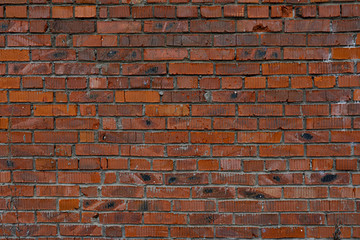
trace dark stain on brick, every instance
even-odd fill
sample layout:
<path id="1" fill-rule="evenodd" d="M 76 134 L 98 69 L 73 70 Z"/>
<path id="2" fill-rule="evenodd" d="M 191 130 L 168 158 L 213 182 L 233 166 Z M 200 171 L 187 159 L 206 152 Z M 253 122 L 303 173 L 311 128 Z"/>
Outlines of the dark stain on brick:
<path id="1" fill-rule="evenodd" d="M 258 49 L 255 53 L 255 59 L 263 59 L 264 58 L 266 54 L 266 50 Z"/>
<path id="2" fill-rule="evenodd" d="M 308 133 L 305 133 L 301 134 L 301 137 L 307 140 L 310 140 L 314 137 L 310 134 Z"/>
<path id="3" fill-rule="evenodd" d="M 255 197 L 255 199 L 263 199 L 266 197 L 262 194 L 257 194 Z"/>
<path id="4" fill-rule="evenodd" d="M 278 182 L 280 182 L 280 180 L 281 180 L 279 176 L 274 176 L 273 179 Z"/>
<path id="5" fill-rule="evenodd" d="M 205 193 L 213 193 L 213 189 L 209 188 L 206 188 L 202 191 Z"/>
<path id="6" fill-rule="evenodd" d="M 105 207 L 106 209 L 110 209 L 114 207 L 115 205 L 116 204 L 112 201 L 111 201 L 109 202 L 105 205 Z"/>
<path id="7" fill-rule="evenodd" d="M 337 175 L 335 174 L 329 174 L 325 175 L 325 176 L 321 178 L 321 182 L 329 182 L 334 181 L 337 177 Z"/>
<path id="8" fill-rule="evenodd" d="M 17 66 L 15 65 L 13 69 L 16 73 L 17 72 L 19 71 L 19 66 Z"/>
<path id="9" fill-rule="evenodd" d="M 200 178 L 196 176 L 192 176 L 187 179 L 191 181 L 197 180 Z"/>
<path id="10" fill-rule="evenodd" d="M 161 23 L 156 23 L 155 27 L 159 29 L 163 27 L 163 24 Z"/>
<path id="11" fill-rule="evenodd" d="M 230 97 L 233 99 L 237 98 L 238 96 L 239 95 L 235 92 L 233 92 Z"/>
<path id="12" fill-rule="evenodd" d="M 146 120 L 146 125 L 149 126 L 151 125 L 151 121 L 150 120 Z"/>
<path id="13" fill-rule="evenodd" d="M 58 52 L 55 52 L 53 55 L 54 58 L 61 58 L 66 57 L 67 53 L 62 51 Z"/>
<path id="14" fill-rule="evenodd" d="M 171 177 L 170 179 L 169 177 L 168 183 L 171 184 L 175 182 L 176 181 L 176 177 Z"/>
<path id="15" fill-rule="evenodd" d="M 153 74 L 158 72 L 158 67 L 153 67 L 149 68 L 149 69 L 145 71 L 145 74 Z"/>
<path id="16" fill-rule="evenodd" d="M 255 32 L 268 32 L 271 30 L 266 26 L 261 25 L 263 24 L 257 24 L 259 25 L 255 25 L 252 30 Z"/>
<path id="17" fill-rule="evenodd" d="M 5 23 L 2 23 L 0 26 L 1 30 L 5 30 L 4 31 L 8 29 L 9 28 L 9 24 Z"/>
<path id="18" fill-rule="evenodd" d="M 6 162 L 7 166 L 12 168 L 13 166 L 14 168 L 14 162 L 10 160 L 7 160 Z"/>
<path id="19" fill-rule="evenodd" d="M 288 15 L 291 11 L 291 7 L 287 6 L 281 6 L 281 11 L 284 15 Z"/>
<path id="20" fill-rule="evenodd" d="M 244 192 L 243 190 L 243 194 L 247 197 L 249 198 L 260 199 L 264 199 L 266 198 L 264 194 L 258 193 L 254 191 L 249 191 L 245 190 Z"/>
<path id="21" fill-rule="evenodd" d="M 107 54 L 107 55 L 109 58 L 114 57 L 117 53 L 117 51 L 109 51 Z"/>
<path id="22" fill-rule="evenodd" d="M 174 25 L 174 23 L 170 23 L 166 26 L 166 30 L 170 30 Z"/>
<path id="23" fill-rule="evenodd" d="M 134 53 L 133 51 L 131 55 L 134 59 L 137 55 L 137 54 L 134 50 Z"/>
<path id="24" fill-rule="evenodd" d="M 295 9 L 295 13 L 296 17 L 302 17 L 303 13 L 302 8 L 300 7 L 296 7 Z"/>
<path id="25" fill-rule="evenodd" d="M 89 201 L 85 201 L 84 204 L 85 206 L 89 206 L 90 204 L 90 202 Z"/>
<path id="26" fill-rule="evenodd" d="M 148 208 L 148 204 L 145 200 L 140 206 L 139 210 L 142 211 L 148 211 L 149 207 Z"/>
<path id="27" fill-rule="evenodd" d="M 209 223 L 214 223 L 214 222 L 215 219 L 213 215 L 209 215 L 205 217 L 206 222 Z"/>
<path id="28" fill-rule="evenodd" d="M 278 57 L 278 53 L 277 52 L 273 52 L 271 56 L 273 56 L 271 57 L 277 59 Z"/>
<path id="29" fill-rule="evenodd" d="M 146 174 L 140 174 L 141 178 L 145 181 L 150 181 L 151 180 L 151 176 L 150 176 Z"/>

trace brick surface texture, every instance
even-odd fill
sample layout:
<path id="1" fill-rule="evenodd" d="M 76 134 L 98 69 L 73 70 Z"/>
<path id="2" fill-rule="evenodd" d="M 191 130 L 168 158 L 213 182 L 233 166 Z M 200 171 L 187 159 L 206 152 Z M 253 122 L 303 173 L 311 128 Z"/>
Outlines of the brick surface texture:
<path id="1" fill-rule="evenodd" d="M 360 239 L 360 66 L 360 2 L 352 0 L 46 0 L 0 0 L 0 239 L 63 240 L 150 239 Z"/>

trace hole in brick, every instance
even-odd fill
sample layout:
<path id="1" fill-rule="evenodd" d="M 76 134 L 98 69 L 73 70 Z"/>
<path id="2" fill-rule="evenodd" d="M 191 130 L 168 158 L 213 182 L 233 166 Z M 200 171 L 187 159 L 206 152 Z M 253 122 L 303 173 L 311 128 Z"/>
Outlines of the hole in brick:
<path id="1" fill-rule="evenodd" d="M 114 207 L 115 205 L 115 203 L 111 201 L 112 202 L 108 202 L 105 206 L 105 208 L 109 209 Z"/>
<path id="2" fill-rule="evenodd" d="M 111 58 L 112 57 L 116 55 L 117 53 L 117 51 L 109 51 L 107 54 L 107 56 Z"/>
<path id="3" fill-rule="evenodd" d="M 280 177 L 278 176 L 274 176 L 273 179 L 278 182 L 280 182 Z"/>
<path id="4" fill-rule="evenodd" d="M 170 179 L 169 177 L 168 183 L 170 184 L 175 182 L 176 181 L 176 177 L 171 177 Z"/>
<path id="5" fill-rule="evenodd" d="M 233 99 L 237 98 L 238 95 L 237 92 L 233 92 L 231 95 L 232 100 Z"/>
<path id="6" fill-rule="evenodd" d="M 262 194 L 257 194 L 255 197 L 255 199 L 263 199 L 266 197 Z"/>
<path id="7" fill-rule="evenodd" d="M 204 191 L 204 193 L 213 193 L 213 189 L 209 188 L 205 188 Z"/>
<path id="8" fill-rule="evenodd" d="M 311 140 L 313 137 L 311 134 L 305 133 L 301 135 L 301 137 L 307 140 Z"/>
<path id="9" fill-rule="evenodd" d="M 152 179 L 151 178 L 149 175 L 145 174 L 140 174 L 140 175 L 144 181 L 148 181 Z"/>
<path id="10" fill-rule="evenodd" d="M 333 174 L 330 174 L 326 175 L 323 177 L 321 179 L 322 182 L 329 182 L 334 181 L 337 177 L 337 175 Z"/>

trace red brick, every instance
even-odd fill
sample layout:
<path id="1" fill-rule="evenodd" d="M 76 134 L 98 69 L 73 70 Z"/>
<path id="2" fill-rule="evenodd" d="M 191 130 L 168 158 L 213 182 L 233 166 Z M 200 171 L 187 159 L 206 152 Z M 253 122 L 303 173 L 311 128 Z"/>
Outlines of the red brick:
<path id="1" fill-rule="evenodd" d="M 125 236 L 128 237 L 167 237 L 169 233 L 168 232 L 168 227 L 162 226 L 125 226 Z"/>
<path id="2" fill-rule="evenodd" d="M 198 7 L 196 6 L 184 6 L 180 5 L 178 6 L 177 7 L 177 17 L 180 18 L 196 18 L 198 15 Z"/>
<path id="3" fill-rule="evenodd" d="M 305 236 L 305 228 L 303 227 L 280 227 L 278 228 L 264 228 L 261 230 L 262 236 L 262 237 L 266 239 L 279 238 L 304 238 Z"/>
<path id="4" fill-rule="evenodd" d="M 248 18 L 268 18 L 269 16 L 269 7 L 267 6 L 248 6 L 247 9 L 248 14 Z"/>
<path id="5" fill-rule="evenodd" d="M 89 18 L 96 17 L 96 6 L 75 6 L 75 17 L 78 18 Z"/>
<path id="6" fill-rule="evenodd" d="M 29 61 L 29 51 L 27 50 L 9 49 L 1 49 L 0 52 L 0 59 L 2 59 L 2 61 Z"/>
<path id="7" fill-rule="evenodd" d="M 52 17 L 55 18 L 72 18 L 73 16 L 73 7 L 71 6 L 53 6 L 52 9 Z"/>
<path id="8" fill-rule="evenodd" d="M 97 22 L 97 32 L 100 33 L 136 33 L 140 32 L 141 28 L 141 26 L 140 22 L 134 21 L 135 22 L 125 21 L 112 21 L 110 22 L 101 21 Z"/>

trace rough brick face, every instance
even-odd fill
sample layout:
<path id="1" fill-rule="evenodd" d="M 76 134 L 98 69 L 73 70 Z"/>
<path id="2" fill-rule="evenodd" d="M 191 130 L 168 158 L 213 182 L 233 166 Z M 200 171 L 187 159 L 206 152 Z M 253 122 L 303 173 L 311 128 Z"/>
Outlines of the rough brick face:
<path id="1" fill-rule="evenodd" d="M 360 2 L 353 0 L 285 0 L 168 0 L 0 0 L 0 239 L 82 239 L 86 240 L 121 239 L 333 239 L 341 226 L 339 239 L 360 239 L 360 233 L 360 143 Z"/>

